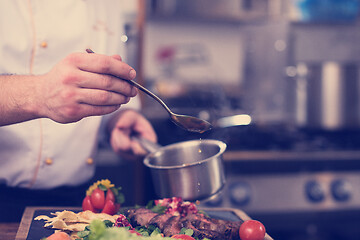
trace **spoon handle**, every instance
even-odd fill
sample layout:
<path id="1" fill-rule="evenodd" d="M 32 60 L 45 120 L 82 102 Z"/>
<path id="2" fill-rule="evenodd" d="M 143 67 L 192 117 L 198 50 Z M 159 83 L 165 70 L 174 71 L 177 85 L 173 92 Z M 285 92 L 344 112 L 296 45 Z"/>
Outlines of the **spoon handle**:
<path id="1" fill-rule="evenodd" d="M 136 82 L 132 80 L 125 80 L 127 81 L 134 85 L 136 87 L 140 90 L 147 94 L 153 98 L 161 104 L 171 116 L 172 112 L 168 106 L 156 95 L 146 88 Z"/>
<path id="2" fill-rule="evenodd" d="M 152 153 L 158 151 L 162 146 L 158 144 L 144 138 L 139 136 L 132 136 L 131 139 L 137 141 L 148 153 Z"/>
<path id="3" fill-rule="evenodd" d="M 169 107 L 156 95 L 149 90 L 138 83 L 132 80 L 123 79 L 123 80 L 127 81 L 133 85 L 137 88 L 150 96 L 160 103 L 171 116 L 173 114 Z M 95 53 L 92 49 L 88 48 L 86 50 L 87 53 Z"/>

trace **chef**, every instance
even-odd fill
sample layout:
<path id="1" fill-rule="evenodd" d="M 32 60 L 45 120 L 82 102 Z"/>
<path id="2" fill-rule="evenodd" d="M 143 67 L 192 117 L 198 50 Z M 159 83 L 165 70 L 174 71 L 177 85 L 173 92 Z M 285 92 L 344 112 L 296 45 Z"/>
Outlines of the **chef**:
<path id="1" fill-rule="evenodd" d="M 140 155 L 144 153 L 140 146 L 128 137 L 133 134 L 137 134 L 152 141 L 156 141 L 156 135 L 150 123 L 137 111 L 139 103 L 136 97 L 137 90 L 123 79 L 136 78 L 136 71 L 122 60 L 121 55 L 124 51 L 124 44 L 119 40 L 124 31 L 122 13 L 127 1 L 117 0 L 1 0 L 0 6 L 0 220 L 10 221 L 12 215 L 16 222 L 27 205 L 80 205 L 89 180 L 93 176 L 95 168 L 94 156 L 101 127 L 108 133 L 112 148 L 118 153 Z M 90 48 L 96 52 L 91 54 L 86 53 L 85 48 Z"/>

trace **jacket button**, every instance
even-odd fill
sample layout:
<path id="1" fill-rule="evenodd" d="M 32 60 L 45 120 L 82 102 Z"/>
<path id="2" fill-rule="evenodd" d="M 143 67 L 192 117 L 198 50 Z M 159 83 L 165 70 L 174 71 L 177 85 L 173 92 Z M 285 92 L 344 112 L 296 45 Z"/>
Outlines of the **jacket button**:
<path id="1" fill-rule="evenodd" d="M 87 160 L 87 164 L 90 165 L 92 165 L 94 162 L 93 158 L 88 158 Z"/>
<path id="2" fill-rule="evenodd" d="M 40 45 L 42 48 L 46 48 L 48 45 L 49 44 L 45 41 L 44 41 L 40 43 Z"/>
<path id="3" fill-rule="evenodd" d="M 45 161 L 46 164 L 49 165 L 53 164 L 53 160 L 51 158 L 47 158 Z"/>

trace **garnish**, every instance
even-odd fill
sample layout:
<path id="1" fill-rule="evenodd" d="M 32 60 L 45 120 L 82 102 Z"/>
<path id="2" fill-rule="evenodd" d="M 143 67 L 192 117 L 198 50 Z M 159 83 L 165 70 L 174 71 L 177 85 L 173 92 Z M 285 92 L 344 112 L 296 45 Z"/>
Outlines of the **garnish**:
<path id="1" fill-rule="evenodd" d="M 82 206 L 83 210 L 89 210 L 96 213 L 106 213 L 112 215 L 116 214 L 119 210 L 121 205 L 125 200 L 123 193 L 120 193 L 121 187 L 117 187 L 113 184 L 107 179 L 103 179 L 105 180 L 100 180 L 91 185 L 86 192 L 86 195 L 83 201 Z"/>
<path id="2" fill-rule="evenodd" d="M 132 229 L 129 227 L 115 227 L 107 226 L 105 222 L 98 220 L 93 220 L 90 225 L 85 228 L 85 230 L 77 233 L 78 237 L 84 240 L 144 240 L 142 239 L 150 240 L 165 240 L 171 238 L 166 238 L 162 236 L 159 229 L 153 226 L 149 226 L 147 230 L 144 226 L 144 228 L 140 228 Z"/>
<path id="3" fill-rule="evenodd" d="M 181 229 L 179 234 L 184 234 L 190 236 L 192 236 L 194 232 L 192 229 L 183 228 Z"/>
<path id="4" fill-rule="evenodd" d="M 120 214 L 115 223 L 115 226 L 118 227 L 130 227 L 132 230 L 132 227 L 127 218 L 122 214 Z"/>
<path id="5" fill-rule="evenodd" d="M 114 187 L 116 186 L 109 181 L 111 180 L 105 179 L 101 180 L 99 180 L 91 185 L 86 192 L 86 195 L 89 196 L 90 196 L 93 191 L 94 190 L 99 187 L 100 188 L 102 188 L 102 190 L 106 190 Z"/>
<path id="6" fill-rule="evenodd" d="M 183 201 L 182 198 L 178 197 L 174 197 L 170 198 L 165 198 L 157 200 L 154 201 L 155 206 L 151 208 L 154 212 L 159 213 L 167 213 L 176 216 L 180 215 L 181 216 L 186 216 L 189 214 L 195 214 L 199 211 L 198 210 L 195 204 L 191 202 L 187 201 Z"/>
<path id="7" fill-rule="evenodd" d="M 151 236 L 160 235 L 162 234 L 160 229 L 157 227 L 151 224 L 147 227 L 143 226 L 139 226 L 135 228 L 135 231 L 139 232 L 142 236 L 147 236 L 145 237 Z"/>

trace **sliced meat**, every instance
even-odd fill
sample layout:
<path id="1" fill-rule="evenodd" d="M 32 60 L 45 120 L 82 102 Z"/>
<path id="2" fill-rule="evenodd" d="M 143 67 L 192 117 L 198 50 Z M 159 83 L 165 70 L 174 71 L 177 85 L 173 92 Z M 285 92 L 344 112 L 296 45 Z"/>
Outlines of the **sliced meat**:
<path id="1" fill-rule="evenodd" d="M 219 232 L 210 230 L 208 229 L 199 229 L 194 226 L 191 221 L 187 220 L 183 220 L 185 221 L 182 221 L 182 227 L 189 229 L 192 229 L 194 233 L 192 237 L 196 237 L 200 239 L 206 238 L 211 239 L 228 239 L 223 237 Z"/>
<path id="2" fill-rule="evenodd" d="M 212 218 L 200 213 L 190 214 L 184 217 L 178 216 L 174 216 L 170 214 L 158 214 L 153 212 L 149 209 L 143 208 L 138 208 L 136 209 L 126 209 L 123 213 L 130 221 L 133 227 L 140 226 L 148 227 L 150 225 L 154 225 L 159 228 L 166 237 L 173 236 L 171 235 L 179 234 L 182 228 L 192 229 L 194 232 L 194 236 L 200 239 L 207 238 L 214 240 L 240 240 L 239 233 L 238 231 L 242 221 L 229 221 Z"/>
<path id="3" fill-rule="evenodd" d="M 234 222 L 216 219 L 208 217 L 202 214 L 189 214 L 181 220 L 183 227 L 194 230 L 194 236 L 200 239 L 205 237 L 211 239 L 239 239 L 238 230 L 240 225 L 240 221 L 236 224 Z"/>
<path id="4" fill-rule="evenodd" d="M 213 227 L 210 228 L 214 229 L 212 228 L 216 226 L 221 228 L 217 231 L 225 233 L 223 234 L 230 237 L 227 239 L 238 240 L 240 239 L 239 234 L 239 230 L 240 226 L 243 222 L 242 220 L 238 221 L 230 221 L 212 218 L 207 217 L 207 220 L 211 222 Z"/>
<path id="5" fill-rule="evenodd" d="M 167 220 L 171 217 L 173 216 L 170 214 L 159 214 L 155 216 L 150 220 L 149 224 L 151 224 L 159 228 L 160 230 L 164 229 L 164 226 Z"/>
<path id="6" fill-rule="evenodd" d="M 138 208 L 136 209 L 130 209 L 125 211 L 124 214 L 130 221 L 130 222 L 133 227 L 140 226 L 144 226 L 148 227 L 149 225 L 150 220 L 159 214 L 153 212 L 152 210 L 145 208 Z"/>
<path id="7" fill-rule="evenodd" d="M 240 225 L 244 222 L 242 221 L 238 221 L 236 222 L 230 222 L 229 226 L 231 226 L 231 239 L 236 240 L 240 240 L 239 231 Z"/>
<path id="8" fill-rule="evenodd" d="M 179 234 L 181 230 L 182 226 L 182 225 L 180 222 L 180 216 L 171 216 L 165 223 L 163 229 L 161 229 L 163 233 L 166 237 L 169 237 L 176 234 Z"/>
<path id="9" fill-rule="evenodd" d="M 202 214 L 190 214 L 183 218 L 182 221 L 187 222 L 188 222 L 192 225 L 197 229 L 202 230 L 220 231 L 224 231 L 223 230 L 226 226 L 223 225 L 219 223 L 213 222 L 210 220 L 212 219 Z"/>

